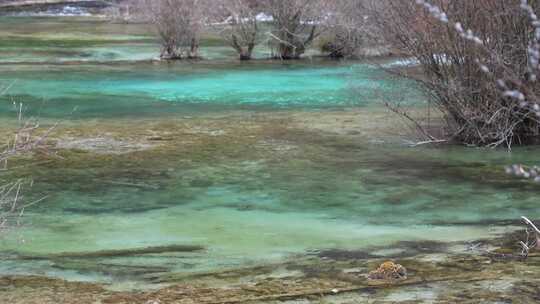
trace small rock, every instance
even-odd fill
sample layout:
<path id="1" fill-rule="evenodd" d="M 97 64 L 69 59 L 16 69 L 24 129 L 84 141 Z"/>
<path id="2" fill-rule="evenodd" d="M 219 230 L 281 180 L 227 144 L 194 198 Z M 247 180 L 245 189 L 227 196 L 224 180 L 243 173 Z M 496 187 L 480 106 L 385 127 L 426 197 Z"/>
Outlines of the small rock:
<path id="1" fill-rule="evenodd" d="M 151 136 L 147 137 L 147 140 L 150 141 L 170 141 L 173 139 L 169 137 L 165 137 L 156 135 L 157 136 Z"/>
<path id="2" fill-rule="evenodd" d="M 395 263 L 390 261 L 388 261 L 380 265 L 378 269 L 370 272 L 367 279 L 374 280 L 382 280 L 391 281 L 402 280 L 407 278 L 407 272 L 406 268 L 401 265 Z"/>

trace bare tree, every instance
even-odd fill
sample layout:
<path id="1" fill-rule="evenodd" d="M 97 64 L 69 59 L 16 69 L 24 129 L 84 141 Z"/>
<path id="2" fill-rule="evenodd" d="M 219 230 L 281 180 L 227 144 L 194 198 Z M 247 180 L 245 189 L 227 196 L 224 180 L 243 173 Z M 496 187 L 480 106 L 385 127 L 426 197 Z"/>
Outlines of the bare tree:
<path id="1" fill-rule="evenodd" d="M 240 60 L 250 60 L 254 49 L 259 42 L 259 30 L 257 16 L 258 12 L 250 0 L 223 0 L 215 2 L 214 11 L 216 14 L 216 22 L 212 24 L 217 28 L 220 34 L 229 45 L 239 54 Z"/>
<path id="2" fill-rule="evenodd" d="M 150 22 L 154 24 L 161 39 L 162 48 L 161 53 L 161 58 L 166 59 L 190 59 L 199 57 L 199 47 L 200 33 L 205 23 L 205 6 L 206 2 L 203 0 L 140 0 L 138 4 L 141 8 L 136 10 L 140 13 L 139 18 Z"/>
<path id="3" fill-rule="evenodd" d="M 274 56 L 281 59 L 298 59 L 321 33 L 324 28 L 323 24 L 327 17 L 328 13 L 327 7 L 333 1 L 315 0 L 264 0 L 265 10 L 272 16 L 273 20 L 274 30 L 270 35 L 272 39 L 277 45 L 277 52 Z"/>

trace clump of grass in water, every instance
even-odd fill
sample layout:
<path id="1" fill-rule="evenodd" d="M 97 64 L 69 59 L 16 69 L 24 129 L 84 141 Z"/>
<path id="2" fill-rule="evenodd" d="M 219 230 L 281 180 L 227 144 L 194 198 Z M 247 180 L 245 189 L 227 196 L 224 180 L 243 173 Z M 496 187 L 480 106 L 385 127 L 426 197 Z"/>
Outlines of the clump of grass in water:
<path id="1" fill-rule="evenodd" d="M 22 103 L 17 105 L 19 109 L 18 120 L 20 125 L 14 133 L 13 138 L 8 141 L 0 155 L 0 164 L 3 164 L 5 170 L 9 170 L 8 161 L 13 158 L 35 151 L 42 148 L 46 138 L 51 131 L 56 127 L 54 126 L 42 134 L 37 134 L 39 127 L 39 123 L 33 120 L 24 121 L 22 115 Z M 0 235 L 11 228 L 20 224 L 20 218 L 23 214 L 26 208 L 38 202 L 39 200 L 32 202 L 23 202 L 22 197 L 22 191 L 26 181 L 23 179 L 15 179 L 14 181 L 8 182 L 0 186 Z M 0 89 L 0 96 L 7 92 L 13 83 L 4 89 Z"/>

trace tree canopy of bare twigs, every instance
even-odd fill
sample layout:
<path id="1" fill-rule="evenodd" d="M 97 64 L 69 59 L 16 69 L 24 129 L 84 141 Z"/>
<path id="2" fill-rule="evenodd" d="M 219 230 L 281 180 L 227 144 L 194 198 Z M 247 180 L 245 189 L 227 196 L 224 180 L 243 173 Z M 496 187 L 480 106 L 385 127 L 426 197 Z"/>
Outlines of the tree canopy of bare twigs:
<path id="1" fill-rule="evenodd" d="M 260 41 L 259 28 L 257 17 L 258 12 L 252 2 L 248 0 L 223 0 L 216 1 L 214 10 L 215 20 L 212 24 L 217 28 L 221 36 L 239 55 L 240 60 L 250 60 L 254 49 Z"/>
<path id="2" fill-rule="evenodd" d="M 155 25 L 157 31 L 160 37 L 162 46 L 161 58 L 166 59 L 190 59 L 199 57 L 199 49 L 200 33 L 205 23 L 206 13 L 205 15 L 206 0 L 139 0 L 137 4 L 141 8 L 136 10 L 139 12 L 139 19 L 148 21 Z"/>
<path id="3" fill-rule="evenodd" d="M 274 29 L 270 34 L 271 38 L 277 47 L 277 52 L 274 56 L 281 59 L 296 59 L 305 53 L 306 50 L 321 33 L 324 28 L 324 23 L 328 15 L 328 11 L 327 7 L 331 5 L 331 1 L 317 0 L 264 0 L 264 9 L 272 16 Z"/>
<path id="4" fill-rule="evenodd" d="M 322 46 L 322 51 L 328 53 L 329 57 L 339 58 L 356 56 L 359 49 L 368 42 L 377 43 L 376 31 L 373 27 L 373 22 L 367 12 L 366 5 L 366 1 L 360 0 L 334 0 L 330 13 L 325 21 L 327 28 L 325 35 L 327 39 Z"/>
<path id="5" fill-rule="evenodd" d="M 540 90 L 537 80 L 538 64 L 535 58 L 538 53 L 538 21 L 535 16 L 540 12 L 540 3 L 534 0 L 529 7 L 527 1 L 513 0 L 435 0 L 430 2 L 409 0 L 382 0 L 374 3 L 379 28 L 387 39 L 419 62 L 424 73 L 423 77 L 415 78 L 431 96 L 431 101 L 444 115 L 449 136 L 467 144 L 494 146 L 529 143 L 538 140 L 540 133 L 538 106 L 534 101 Z M 530 12 L 524 9 L 524 5 L 530 8 Z"/>

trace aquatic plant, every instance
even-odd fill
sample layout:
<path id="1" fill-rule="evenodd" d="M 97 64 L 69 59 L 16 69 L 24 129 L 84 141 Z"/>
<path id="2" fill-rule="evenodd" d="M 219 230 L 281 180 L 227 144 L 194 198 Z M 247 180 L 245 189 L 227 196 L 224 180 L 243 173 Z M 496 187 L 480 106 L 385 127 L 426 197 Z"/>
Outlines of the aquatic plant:
<path id="1" fill-rule="evenodd" d="M 527 226 L 526 233 L 526 237 L 525 241 L 520 241 L 519 243 L 522 249 L 521 255 L 527 258 L 531 250 L 536 250 L 540 249 L 540 229 L 530 220 L 526 217 L 522 216 L 522 219 Z"/>
<path id="2" fill-rule="evenodd" d="M 18 110 L 18 117 L 19 127 L 15 130 L 13 135 L 2 148 L 0 152 L 0 164 L 3 164 L 4 170 L 8 171 L 8 160 L 23 154 L 42 149 L 45 143 L 45 139 L 56 126 L 52 127 L 43 133 L 39 132 L 40 126 L 38 121 L 33 119 L 24 120 L 22 114 L 23 104 L 13 104 Z M 23 202 L 22 197 L 22 191 L 26 181 L 23 179 L 15 179 L 11 181 L 4 182 L 0 186 L 0 236 L 5 231 L 19 224 L 19 219 L 24 212 L 25 208 L 37 202 Z M 14 83 L 14 82 L 0 89 L 0 96 L 6 93 Z"/>

